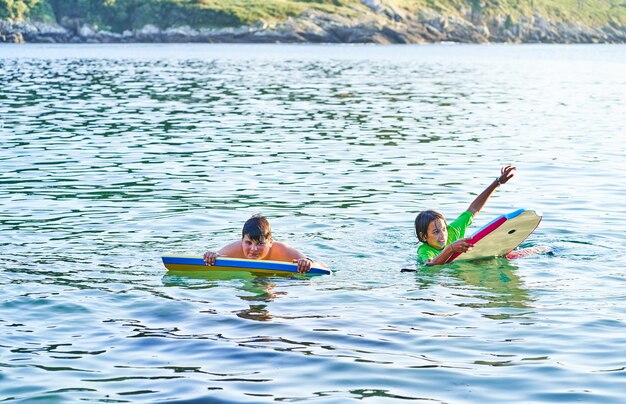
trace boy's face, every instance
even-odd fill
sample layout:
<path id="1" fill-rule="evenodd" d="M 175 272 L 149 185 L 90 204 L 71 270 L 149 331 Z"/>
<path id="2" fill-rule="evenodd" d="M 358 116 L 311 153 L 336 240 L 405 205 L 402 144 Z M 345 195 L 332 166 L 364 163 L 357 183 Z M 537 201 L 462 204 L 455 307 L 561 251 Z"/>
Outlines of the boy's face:
<path id="1" fill-rule="evenodd" d="M 272 239 L 270 238 L 263 241 L 252 240 L 248 235 L 245 235 L 242 240 L 242 249 L 246 259 L 263 260 L 269 253 L 270 249 L 272 245 Z"/>
<path id="2" fill-rule="evenodd" d="M 427 234 L 426 243 L 432 247 L 439 250 L 443 249 L 446 245 L 448 235 L 447 228 L 445 221 L 441 219 L 436 219 L 430 222 L 427 230 Z"/>

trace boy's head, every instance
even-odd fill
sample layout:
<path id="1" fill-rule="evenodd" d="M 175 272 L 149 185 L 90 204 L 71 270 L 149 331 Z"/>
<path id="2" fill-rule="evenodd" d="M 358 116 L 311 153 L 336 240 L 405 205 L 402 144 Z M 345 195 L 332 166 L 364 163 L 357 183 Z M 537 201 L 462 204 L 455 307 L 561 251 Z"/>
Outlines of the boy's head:
<path id="1" fill-rule="evenodd" d="M 250 240 L 258 242 L 264 242 L 271 241 L 272 237 L 271 232 L 271 228 L 269 222 L 266 217 L 258 214 L 253 216 L 245 222 L 242 231 L 242 239 L 248 236 Z"/>
<path id="2" fill-rule="evenodd" d="M 444 248 L 447 242 L 447 225 L 444 217 L 441 213 L 431 210 L 427 210 L 419 213 L 415 220 L 415 230 L 417 238 L 422 242 L 429 245 L 434 248 L 440 249 Z"/>
<path id="3" fill-rule="evenodd" d="M 245 257 L 249 259 L 261 260 L 267 257 L 271 249 L 273 243 L 269 221 L 263 215 L 254 215 L 248 220 L 244 224 L 242 232 L 242 249 Z"/>

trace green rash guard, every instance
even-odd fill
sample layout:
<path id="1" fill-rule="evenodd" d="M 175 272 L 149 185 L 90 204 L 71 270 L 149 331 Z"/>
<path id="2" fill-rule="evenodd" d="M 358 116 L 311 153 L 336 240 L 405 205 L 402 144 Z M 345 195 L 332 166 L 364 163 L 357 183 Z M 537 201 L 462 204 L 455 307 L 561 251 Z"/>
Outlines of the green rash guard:
<path id="1" fill-rule="evenodd" d="M 474 214 L 469 211 L 465 211 L 460 216 L 447 226 L 448 236 L 446 246 L 465 236 L 465 232 L 467 227 L 472 224 Z M 436 257 L 443 250 L 438 250 L 423 242 L 417 249 L 418 261 L 423 264 L 423 263 Z"/>

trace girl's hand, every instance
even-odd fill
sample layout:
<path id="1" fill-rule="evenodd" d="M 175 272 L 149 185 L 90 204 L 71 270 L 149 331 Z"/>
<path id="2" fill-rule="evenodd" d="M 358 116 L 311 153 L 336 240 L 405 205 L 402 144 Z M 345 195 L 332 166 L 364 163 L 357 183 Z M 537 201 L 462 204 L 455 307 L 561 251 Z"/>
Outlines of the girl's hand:
<path id="1" fill-rule="evenodd" d="M 447 247 L 450 251 L 455 253 L 458 252 L 466 252 L 474 246 L 469 242 L 470 238 L 463 238 L 465 239 L 460 239 L 448 245 Z"/>
<path id="2" fill-rule="evenodd" d="M 297 269 L 299 273 L 306 273 L 310 271 L 312 265 L 312 261 L 310 259 L 306 258 L 301 258 L 299 259 L 295 259 L 291 262 L 296 263 L 297 263 Z"/>
<path id="3" fill-rule="evenodd" d="M 501 174 L 499 178 L 498 179 L 498 183 L 500 184 L 504 184 L 510 180 L 514 175 L 513 171 L 517 168 L 509 165 L 508 166 L 501 168 Z"/>
<path id="4" fill-rule="evenodd" d="M 216 258 L 220 255 L 218 253 L 210 251 L 209 251 L 205 253 L 203 257 L 204 261 L 207 266 L 211 266 L 215 264 L 215 262 Z"/>

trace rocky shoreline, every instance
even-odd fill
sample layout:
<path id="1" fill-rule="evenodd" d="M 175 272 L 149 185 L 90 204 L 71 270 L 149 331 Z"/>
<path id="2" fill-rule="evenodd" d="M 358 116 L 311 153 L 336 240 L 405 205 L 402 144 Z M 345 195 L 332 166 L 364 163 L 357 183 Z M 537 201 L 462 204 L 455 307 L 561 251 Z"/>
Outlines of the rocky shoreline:
<path id="1" fill-rule="evenodd" d="M 571 22 L 554 21 L 538 15 L 522 17 L 513 22 L 510 17 L 484 17 L 467 10 L 464 17 L 442 15 L 426 12 L 415 15 L 388 6 L 384 7 L 372 0 L 362 2 L 370 7 L 370 12 L 357 19 L 311 11 L 297 18 L 291 18 L 286 21 L 272 24 L 261 23 L 235 28 L 213 29 L 208 28 L 196 29 L 186 26 L 162 29 L 150 24 L 140 29 L 118 33 L 100 30 L 91 25 L 65 19 L 59 25 L 32 21 L 13 23 L 0 20 L 0 42 L 23 43 L 122 43 L 145 42 L 172 43 L 202 42 L 207 43 L 361 43 L 394 44 L 445 42 L 476 43 L 626 43 L 626 26 L 613 23 L 600 27 L 593 27 Z"/>

